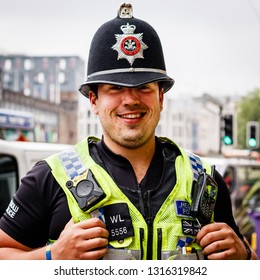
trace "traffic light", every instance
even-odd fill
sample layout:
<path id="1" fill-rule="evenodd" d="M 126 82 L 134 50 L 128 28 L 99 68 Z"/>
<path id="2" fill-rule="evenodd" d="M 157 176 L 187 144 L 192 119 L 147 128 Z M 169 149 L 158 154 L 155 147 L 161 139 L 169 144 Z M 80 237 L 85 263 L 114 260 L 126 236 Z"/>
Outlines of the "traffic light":
<path id="1" fill-rule="evenodd" d="M 229 114 L 225 115 L 224 115 L 223 119 L 224 123 L 223 129 L 224 133 L 222 140 L 225 145 L 232 145 L 233 143 L 233 115 Z"/>
<path id="2" fill-rule="evenodd" d="M 249 121 L 247 124 L 247 147 L 252 148 L 259 148 L 259 122 L 253 121 Z"/>

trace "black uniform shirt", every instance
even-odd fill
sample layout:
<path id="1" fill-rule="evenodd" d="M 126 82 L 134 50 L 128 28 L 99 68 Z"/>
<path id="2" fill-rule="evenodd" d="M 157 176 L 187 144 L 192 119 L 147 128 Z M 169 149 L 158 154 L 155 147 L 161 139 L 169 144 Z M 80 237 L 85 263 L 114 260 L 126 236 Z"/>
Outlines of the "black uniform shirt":
<path id="1" fill-rule="evenodd" d="M 32 248 L 44 246 L 49 239 L 56 240 L 67 223 L 71 218 L 66 197 L 63 191 L 54 178 L 48 165 L 44 160 L 35 165 L 21 181 L 21 184 L 13 199 L 14 204 L 19 208 L 15 216 L 12 219 L 6 212 L 0 220 L 0 228 L 16 240 L 21 243 Z M 147 221 L 153 218 L 170 191 L 162 187 L 164 178 L 165 170 L 170 167 L 172 171 L 172 186 L 175 185 L 176 178 L 174 164 L 176 157 L 180 155 L 178 148 L 170 146 L 172 150 L 170 155 L 162 156 L 163 146 L 169 144 L 157 142 L 156 151 L 146 175 L 140 184 L 138 184 L 132 167 L 128 160 L 120 156 L 115 154 L 107 148 L 102 140 L 98 143 L 91 143 L 90 151 L 96 150 L 99 153 L 92 153 L 95 161 L 101 164 L 109 173 L 113 178 L 117 184 L 144 216 Z M 228 190 L 225 183 L 219 173 L 216 171 L 216 180 L 219 186 L 217 200 L 214 213 L 215 221 L 227 223 L 241 238 L 241 235 L 236 225 L 232 214 L 231 203 Z"/>

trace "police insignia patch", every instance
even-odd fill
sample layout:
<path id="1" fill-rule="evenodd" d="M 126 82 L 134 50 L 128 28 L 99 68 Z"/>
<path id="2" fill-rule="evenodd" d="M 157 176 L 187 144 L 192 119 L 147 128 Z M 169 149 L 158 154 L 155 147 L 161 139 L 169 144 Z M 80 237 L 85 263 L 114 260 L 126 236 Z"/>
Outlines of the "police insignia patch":
<path id="1" fill-rule="evenodd" d="M 142 41 L 143 35 L 143 33 L 134 34 L 136 27 L 135 25 L 130 25 L 128 22 L 127 25 L 122 25 L 121 28 L 123 34 L 115 34 L 115 35 L 117 42 L 112 47 L 112 49 L 117 51 L 118 53 L 118 60 L 121 59 L 127 59 L 131 66 L 132 66 L 136 58 L 144 58 L 143 53 L 144 50 L 148 48 L 148 46 Z"/>
<path id="2" fill-rule="evenodd" d="M 183 234 L 188 235 L 196 236 L 200 229 L 200 224 L 195 220 L 188 220 L 182 219 L 182 230 Z"/>
<path id="3" fill-rule="evenodd" d="M 190 208 L 191 208 L 189 203 L 187 201 L 183 200 L 175 200 L 175 206 L 176 216 L 181 217 L 186 217 L 190 218 L 192 217 L 190 213 Z"/>

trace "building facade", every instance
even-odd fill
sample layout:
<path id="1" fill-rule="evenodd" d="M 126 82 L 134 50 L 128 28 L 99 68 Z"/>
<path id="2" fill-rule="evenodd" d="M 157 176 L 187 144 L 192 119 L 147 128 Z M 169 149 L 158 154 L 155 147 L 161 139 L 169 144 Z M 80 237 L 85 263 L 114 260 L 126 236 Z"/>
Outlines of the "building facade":
<path id="1" fill-rule="evenodd" d="M 93 113 L 88 99 L 80 94 L 78 90 L 80 84 L 85 80 L 84 61 L 76 56 L 36 56 L 28 56 L 20 55 L 6 56 L 0 55 L 1 84 L 0 89 L 0 108 L 31 113 L 34 117 L 35 142 L 53 142 L 74 144 L 87 136 L 94 135 L 98 137 L 102 137 L 102 129 L 97 115 Z M 236 115 L 234 102 L 219 101 L 207 95 L 199 97 L 181 97 L 174 96 L 170 97 L 166 95 L 160 121 L 156 131 L 156 135 L 168 137 L 184 148 L 202 155 L 221 153 L 221 115 L 227 112 Z M 224 149 L 233 147 L 222 147 Z"/>
<path id="2" fill-rule="evenodd" d="M 21 112 L 32 112 L 35 122 L 35 141 L 42 142 L 50 142 L 67 143 L 72 144 L 76 142 L 78 138 L 77 128 L 78 112 L 78 88 L 84 79 L 84 71 L 85 65 L 83 60 L 76 56 L 39 56 L 11 55 L 6 56 L 0 55 L 0 63 L 2 86 L 2 94 L 0 98 L 0 107 Z"/>

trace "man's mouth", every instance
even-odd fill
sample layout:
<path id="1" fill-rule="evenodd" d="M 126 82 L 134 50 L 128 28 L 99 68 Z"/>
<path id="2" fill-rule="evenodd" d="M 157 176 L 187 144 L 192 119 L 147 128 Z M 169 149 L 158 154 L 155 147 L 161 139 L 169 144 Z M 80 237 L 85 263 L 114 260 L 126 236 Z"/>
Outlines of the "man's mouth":
<path id="1" fill-rule="evenodd" d="M 118 115 L 122 118 L 127 119 L 134 119 L 143 117 L 145 113 L 130 113 L 132 114 L 128 114 Z"/>

